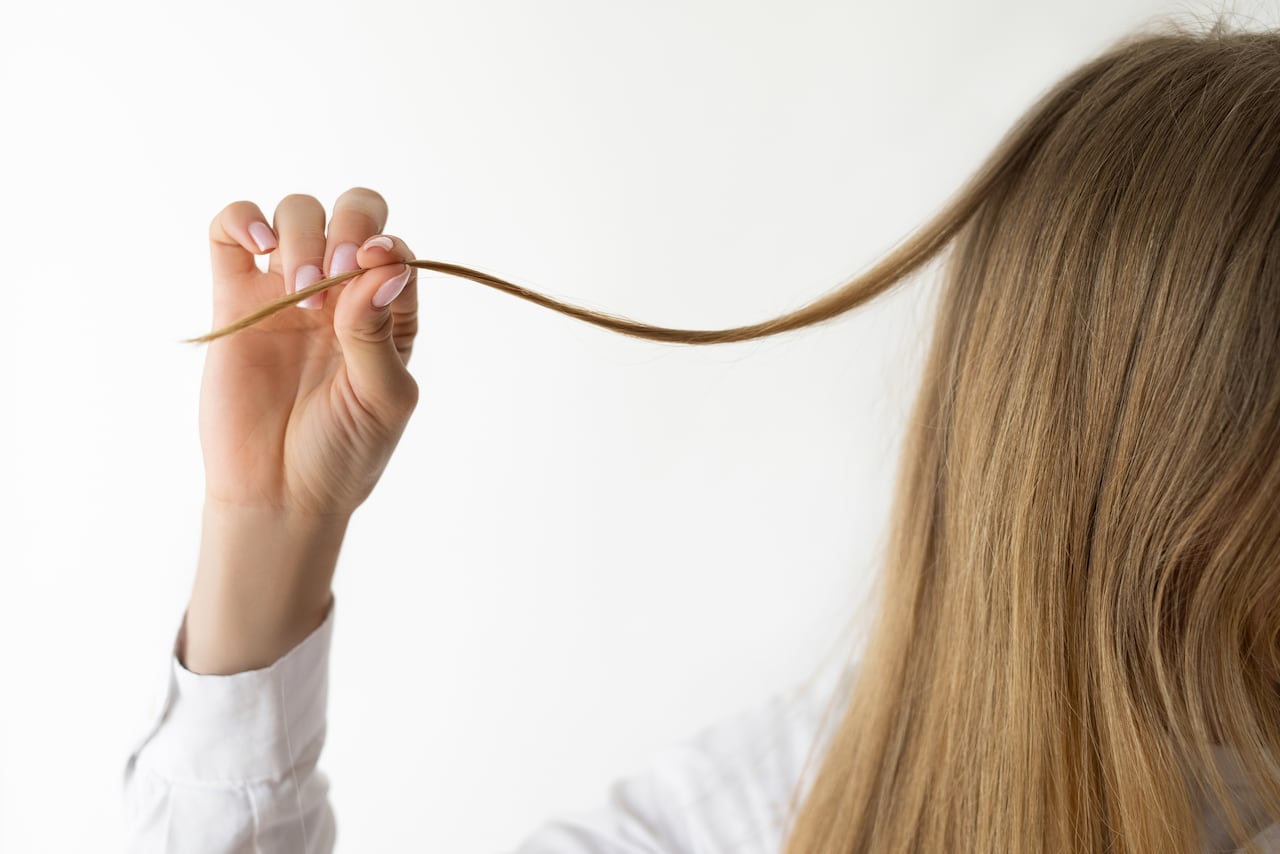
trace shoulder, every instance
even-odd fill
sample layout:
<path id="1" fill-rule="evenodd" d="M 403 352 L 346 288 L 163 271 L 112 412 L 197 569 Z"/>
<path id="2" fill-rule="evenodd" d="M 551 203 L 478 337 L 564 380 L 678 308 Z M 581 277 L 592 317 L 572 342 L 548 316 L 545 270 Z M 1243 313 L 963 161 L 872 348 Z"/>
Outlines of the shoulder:
<path id="1" fill-rule="evenodd" d="M 852 668 L 837 666 L 773 692 L 754 703 L 695 732 L 691 737 L 658 753 L 651 767 L 673 821 L 682 827 L 694 850 L 742 850 L 742 845 L 760 845 L 760 851 L 774 851 L 782 841 L 783 828 L 793 794 L 799 786 L 803 794 L 822 759 L 822 750 L 838 723 Z"/>

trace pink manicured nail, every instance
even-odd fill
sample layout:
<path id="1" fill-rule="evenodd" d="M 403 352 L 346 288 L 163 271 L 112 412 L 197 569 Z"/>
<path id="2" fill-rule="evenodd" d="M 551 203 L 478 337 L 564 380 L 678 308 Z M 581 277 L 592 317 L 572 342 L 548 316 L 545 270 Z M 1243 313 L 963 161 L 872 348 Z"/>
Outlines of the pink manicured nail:
<path id="1" fill-rule="evenodd" d="M 390 304 L 404 289 L 410 276 L 411 268 L 406 267 L 403 273 L 383 283 L 374 296 L 372 302 L 374 307 L 380 309 Z"/>
<path id="2" fill-rule="evenodd" d="M 323 274 L 319 266 L 312 264 L 300 266 L 295 273 L 293 291 L 294 293 L 319 281 L 324 278 Z M 321 304 L 320 298 L 323 297 L 323 293 L 315 293 L 296 304 L 300 307 L 310 309 L 319 309 Z"/>
<path id="3" fill-rule="evenodd" d="M 344 242 L 336 247 L 331 259 L 329 277 L 335 276 L 358 269 L 358 264 L 356 259 L 358 247 L 354 242 Z"/>
<path id="4" fill-rule="evenodd" d="M 394 245 L 392 240 L 388 237 L 380 235 L 372 237 L 365 241 L 361 248 L 366 250 L 375 247 L 380 247 L 386 250 L 391 250 Z"/>
<path id="5" fill-rule="evenodd" d="M 249 224 L 248 229 L 249 233 L 261 252 L 266 252 L 272 250 L 278 245 L 275 237 L 269 226 L 259 221 L 255 221 Z"/>

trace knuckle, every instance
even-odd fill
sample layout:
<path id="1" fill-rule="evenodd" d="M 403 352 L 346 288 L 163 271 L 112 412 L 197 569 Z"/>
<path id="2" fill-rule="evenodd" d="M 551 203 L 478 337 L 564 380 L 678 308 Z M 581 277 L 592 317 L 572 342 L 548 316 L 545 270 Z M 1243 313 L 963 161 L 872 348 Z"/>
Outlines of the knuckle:
<path id="1" fill-rule="evenodd" d="M 229 221 L 239 218 L 253 218 L 257 216 L 257 207 L 253 202 L 245 200 L 238 200 L 229 203 L 210 219 L 209 229 L 211 234 L 219 233 L 225 230 L 225 224 Z"/>
<path id="2" fill-rule="evenodd" d="M 406 383 L 399 397 L 402 407 L 402 411 L 406 414 L 411 414 L 417 407 L 420 397 L 420 391 L 418 383 L 410 376 L 406 375 Z"/>
<path id="3" fill-rule="evenodd" d="M 379 193 L 367 187 L 356 186 L 345 191 L 336 199 L 332 218 L 345 220 L 346 225 L 360 232 L 371 234 L 379 233 L 387 219 L 388 213 L 387 203 Z"/>
<path id="4" fill-rule="evenodd" d="M 386 210 L 388 204 L 381 194 L 370 188 L 359 186 L 353 186 L 345 191 L 338 197 L 339 201 L 348 202 L 358 202 L 375 210 Z"/>
<path id="5" fill-rule="evenodd" d="M 302 193 L 292 193 L 287 195 L 281 200 L 280 207 L 293 207 L 317 209 L 323 211 L 323 207 L 319 200 L 313 195 Z"/>
<path id="6" fill-rule="evenodd" d="M 355 333 L 357 338 L 367 343 L 379 344 L 391 338 L 393 330 L 393 318 L 391 312 L 381 312 L 373 317 L 367 326 L 356 327 Z"/>

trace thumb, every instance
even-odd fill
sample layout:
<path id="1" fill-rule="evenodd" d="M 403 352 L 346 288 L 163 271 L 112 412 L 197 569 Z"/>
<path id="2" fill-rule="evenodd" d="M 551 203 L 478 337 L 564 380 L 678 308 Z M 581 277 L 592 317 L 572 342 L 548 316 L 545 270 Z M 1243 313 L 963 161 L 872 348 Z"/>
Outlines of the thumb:
<path id="1" fill-rule="evenodd" d="M 403 263 L 380 266 L 362 273 L 343 287 L 334 310 L 334 331 L 342 350 L 352 388 L 361 403 L 375 414 L 394 420 L 413 408 L 417 399 L 417 386 L 396 346 L 392 302 L 404 289 L 413 270 Z"/>

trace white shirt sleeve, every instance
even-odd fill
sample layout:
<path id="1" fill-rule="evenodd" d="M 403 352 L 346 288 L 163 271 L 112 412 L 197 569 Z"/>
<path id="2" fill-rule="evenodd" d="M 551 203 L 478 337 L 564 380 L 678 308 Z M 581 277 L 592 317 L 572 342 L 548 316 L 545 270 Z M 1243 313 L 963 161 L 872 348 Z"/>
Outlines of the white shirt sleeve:
<path id="1" fill-rule="evenodd" d="M 168 692 L 157 722 L 132 752 L 125 767 L 124 782 L 127 852 L 131 854 L 266 854 L 272 852 L 327 854 L 333 851 L 336 829 L 325 775 L 316 767 L 325 739 L 330 642 L 334 617 L 333 605 L 322 624 L 293 649 L 267 668 L 228 675 L 206 675 L 190 673 L 173 654 L 170 661 Z M 173 649 L 177 649 L 185 629 L 185 614 Z"/>
<path id="2" fill-rule="evenodd" d="M 326 778 L 316 765 L 324 743 L 330 642 L 334 615 L 333 607 L 322 625 L 271 667 L 227 676 L 192 674 L 172 657 L 168 694 L 158 721 L 127 760 L 124 787 L 129 853 L 178 852 L 185 854 L 267 854 L 271 852 L 331 854 L 337 833 Z M 794 783 L 803 775 L 808 786 L 814 769 L 804 767 L 832 686 L 829 678 L 772 694 L 767 700 L 703 728 L 692 737 L 659 751 L 636 772 L 616 779 L 593 807 L 554 817 L 534 830 L 513 854 L 775 854 L 781 846 L 785 813 Z"/>

